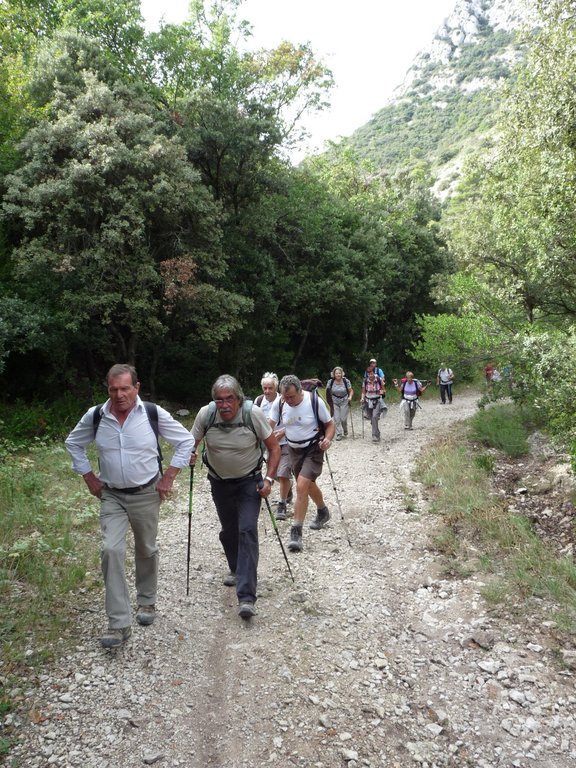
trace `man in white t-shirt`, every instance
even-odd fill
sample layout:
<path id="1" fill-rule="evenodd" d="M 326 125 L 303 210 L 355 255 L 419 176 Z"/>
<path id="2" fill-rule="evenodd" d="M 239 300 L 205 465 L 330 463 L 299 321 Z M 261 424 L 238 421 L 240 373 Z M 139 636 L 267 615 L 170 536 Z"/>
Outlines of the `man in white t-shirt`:
<path id="1" fill-rule="evenodd" d="M 299 551 L 303 550 L 302 529 L 307 510 L 309 497 L 317 505 L 317 515 L 309 528 L 320 529 L 329 521 L 330 513 L 324 502 L 323 494 L 315 482 L 322 472 L 324 453 L 330 446 L 335 433 L 335 425 L 327 406 L 317 393 L 303 390 L 301 381 L 294 375 L 287 375 L 280 382 L 281 401 L 273 404 L 269 414 L 269 419 L 273 428 L 281 421 L 283 429 L 278 433 L 279 437 L 285 436 L 288 442 L 292 470 L 296 480 L 296 500 L 294 506 L 294 520 L 291 529 L 288 547 L 290 551 Z"/>
<path id="2" fill-rule="evenodd" d="M 454 378 L 453 371 L 443 363 L 437 373 L 436 383 L 440 388 L 441 404 L 446 404 L 446 398 L 448 398 L 448 403 L 452 404 L 452 382 Z"/>

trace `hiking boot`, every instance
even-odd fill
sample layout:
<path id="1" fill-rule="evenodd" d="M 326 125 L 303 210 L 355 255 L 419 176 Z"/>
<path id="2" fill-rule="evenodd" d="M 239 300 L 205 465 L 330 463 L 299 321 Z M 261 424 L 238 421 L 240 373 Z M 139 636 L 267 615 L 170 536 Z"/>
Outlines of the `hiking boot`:
<path id="1" fill-rule="evenodd" d="M 248 619 L 256 615 L 256 609 L 254 603 L 250 602 L 241 602 L 239 605 L 238 613 L 240 617 L 244 619 Z"/>
<path id="2" fill-rule="evenodd" d="M 136 615 L 136 619 L 139 624 L 145 626 L 151 625 L 154 621 L 156 616 L 155 605 L 139 605 Z"/>
<path id="3" fill-rule="evenodd" d="M 131 635 L 131 627 L 130 626 L 123 628 L 108 628 L 101 638 L 101 645 L 105 648 L 116 648 L 122 646 L 128 639 Z"/>
<path id="4" fill-rule="evenodd" d="M 224 576 L 223 581 L 223 585 L 231 587 L 236 585 L 237 581 L 236 575 L 234 572 L 230 571 L 227 575 Z"/>
<path id="5" fill-rule="evenodd" d="M 292 525 L 290 533 L 290 540 L 288 544 L 288 549 L 295 552 L 302 551 L 303 547 L 302 536 L 302 525 Z"/>
<path id="6" fill-rule="evenodd" d="M 275 515 L 276 520 L 283 521 L 287 519 L 287 513 L 286 502 L 279 501 L 277 507 Z"/>
<path id="7" fill-rule="evenodd" d="M 316 517 L 309 526 L 310 528 L 315 530 L 323 528 L 330 518 L 330 513 L 327 507 L 322 508 L 324 509 L 318 509 Z"/>

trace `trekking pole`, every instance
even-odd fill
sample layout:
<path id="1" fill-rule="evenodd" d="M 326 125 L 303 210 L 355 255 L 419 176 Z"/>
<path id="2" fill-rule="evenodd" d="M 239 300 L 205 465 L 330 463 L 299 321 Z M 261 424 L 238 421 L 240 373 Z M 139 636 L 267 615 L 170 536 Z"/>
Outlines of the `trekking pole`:
<path id="1" fill-rule="evenodd" d="M 333 488 L 335 495 L 340 514 L 341 519 L 349 546 L 352 547 L 351 539 L 349 534 L 344 516 L 341 505 L 332 470 L 328 456 L 327 450 L 325 453 L 326 461 L 331 479 Z"/>
<path id="2" fill-rule="evenodd" d="M 361 414 L 362 434 L 362 438 L 364 441 L 364 408 L 362 402 L 361 405 Z"/>
<path id="3" fill-rule="evenodd" d="M 267 496 L 264 500 L 270 516 L 273 528 L 275 532 L 279 542 L 287 567 L 291 578 L 294 584 L 294 578 L 286 552 L 281 538 L 277 527 L 276 520 L 273 513 L 269 502 Z M 258 486 L 260 489 L 263 485 L 263 481 L 260 482 Z"/>
<path id="4" fill-rule="evenodd" d="M 187 553 L 187 562 L 186 585 L 186 596 L 189 596 L 189 586 L 190 564 L 191 536 L 192 503 L 193 491 L 194 465 L 190 465 L 190 473 L 189 496 L 188 519 Z"/>
<path id="5" fill-rule="evenodd" d="M 351 406 L 349 409 L 350 421 L 350 423 L 352 435 L 353 440 L 355 440 L 355 435 L 353 419 L 352 408 Z"/>

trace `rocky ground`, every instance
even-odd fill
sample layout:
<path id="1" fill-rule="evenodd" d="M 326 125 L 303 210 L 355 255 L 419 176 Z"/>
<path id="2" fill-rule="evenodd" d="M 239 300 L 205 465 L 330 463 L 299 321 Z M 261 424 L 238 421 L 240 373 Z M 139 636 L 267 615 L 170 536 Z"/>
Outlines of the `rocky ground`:
<path id="1" fill-rule="evenodd" d="M 296 581 L 292 583 L 267 513 L 261 514 L 261 550 L 258 616 L 248 622 L 238 618 L 235 593 L 221 584 L 226 568 L 218 541 L 218 528 L 204 472 L 197 469 L 194 490 L 190 595 L 186 596 L 186 548 L 188 511 L 185 482 L 178 498 L 165 506 L 161 527 L 161 574 L 157 621 L 150 627 L 135 626 L 131 640 L 120 651 L 103 651 L 97 642 L 105 621 L 101 601 L 86 608 L 79 599 L 76 647 L 36 680 L 22 680 L 23 708 L 6 723 L 20 739 L 7 764 L 38 768 L 51 765 L 90 768 L 129 768 L 149 764 L 195 768 L 258 768 L 265 765 L 312 768 L 413 766 L 563 768 L 576 764 L 576 696 L 573 671 L 562 659 L 545 620 L 492 615 L 481 597 L 482 576 L 448 580 L 428 542 L 435 520 L 409 474 L 418 450 L 450 425 L 474 413 L 476 396 L 456 394 L 453 405 L 441 406 L 429 391 L 411 433 L 403 430 L 397 405 L 392 405 L 382 423 L 383 443 L 374 446 L 355 412 L 355 438 L 334 444 L 328 453 L 341 513 L 327 467 L 320 482 L 333 515 L 325 530 L 305 532 L 305 551 L 288 555 Z M 278 524 L 285 543 L 288 539 L 289 521 Z M 407 492 L 418 504 L 407 504 Z"/>

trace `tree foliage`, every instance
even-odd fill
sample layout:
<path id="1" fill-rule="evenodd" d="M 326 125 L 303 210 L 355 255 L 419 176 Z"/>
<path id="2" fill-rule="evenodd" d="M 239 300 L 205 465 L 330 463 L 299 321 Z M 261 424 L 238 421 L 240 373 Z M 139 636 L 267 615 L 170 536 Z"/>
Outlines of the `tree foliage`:
<path id="1" fill-rule="evenodd" d="M 439 212 L 421 168 L 401 176 L 381 176 L 351 153 L 339 149 L 298 169 L 286 162 L 287 149 L 301 137 L 300 117 L 325 105 L 333 76 L 308 45 L 285 41 L 271 51 L 249 49 L 250 26 L 240 19 L 241 1 L 191 2 L 188 20 L 146 35 L 134 0 L 110 8 L 98 0 L 59 0 L 48 15 L 41 3 L 25 0 L 19 5 L 11 0 L 3 6 L 0 18 L 18 43 L 2 52 L 0 85 L 11 98 L 0 115 L 5 138 L 0 266 L 0 357 L 5 364 L 4 389 L 9 393 L 8 379 L 24 381 L 27 388 L 45 387 L 66 367 L 68 377 L 97 378 L 116 359 L 135 361 L 151 387 L 178 398 L 203 398 L 212 378 L 226 369 L 248 382 L 258 381 L 264 368 L 324 375 L 337 363 L 360 368 L 369 349 L 399 360 L 412 337 L 416 312 L 432 311 L 432 275 L 447 268 L 437 223 Z"/>
<path id="2" fill-rule="evenodd" d="M 445 220 L 451 246 L 461 272 L 445 283 L 439 294 L 443 301 L 460 305 L 461 320 L 491 329 L 491 336 L 480 341 L 467 334 L 471 351 L 515 364 L 516 378 L 525 385 L 519 391 L 545 408 L 555 429 L 574 430 L 576 423 L 567 413 L 566 400 L 553 394 L 562 376 L 575 365 L 573 340 L 576 306 L 576 230 L 573 214 L 576 203 L 576 144 L 575 140 L 576 86 L 573 58 L 576 47 L 576 20 L 571 3 L 564 0 L 536 4 L 540 13 L 540 30 L 513 87 L 508 90 L 499 117 L 499 138 L 493 148 L 478 156 L 469 167 L 458 196 L 452 201 Z M 438 318 L 424 318 L 424 338 L 437 339 Z M 424 344 L 417 353 L 425 356 L 431 351 Z M 554 356 L 562 357 L 562 363 L 551 364 Z"/>

